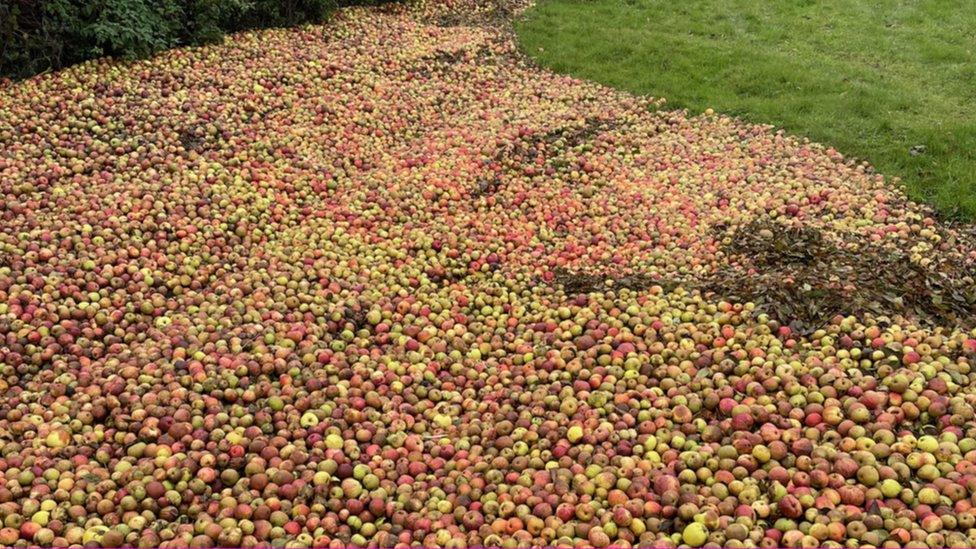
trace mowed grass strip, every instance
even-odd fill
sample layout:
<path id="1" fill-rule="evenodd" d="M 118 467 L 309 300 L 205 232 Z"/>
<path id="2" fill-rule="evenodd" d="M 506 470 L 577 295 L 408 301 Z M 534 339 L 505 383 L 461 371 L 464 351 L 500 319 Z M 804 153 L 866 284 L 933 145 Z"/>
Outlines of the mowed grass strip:
<path id="1" fill-rule="evenodd" d="M 517 25 L 520 41 L 526 52 L 551 69 L 637 93 L 667 98 L 669 106 L 697 112 L 710 108 L 755 122 L 778 125 L 791 133 L 833 146 L 844 154 L 871 162 L 883 174 L 900 178 L 912 198 L 933 204 L 946 215 L 976 219 L 976 1 L 843 0 L 823 2 L 788 0 L 701 0 L 694 2 L 651 0 L 541 0 Z"/>

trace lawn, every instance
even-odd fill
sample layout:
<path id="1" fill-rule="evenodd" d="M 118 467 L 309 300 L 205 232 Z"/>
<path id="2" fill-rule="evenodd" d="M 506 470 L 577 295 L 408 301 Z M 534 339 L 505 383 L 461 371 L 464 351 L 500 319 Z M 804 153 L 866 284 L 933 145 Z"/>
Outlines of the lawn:
<path id="1" fill-rule="evenodd" d="M 845 0 L 825 2 L 786 0 L 703 0 L 695 2 L 652 0 L 543 0 L 517 24 L 521 47 L 546 67 L 634 92 L 667 98 L 669 106 L 697 112 L 710 108 L 755 122 L 776 124 L 792 133 L 831 145 L 846 155 L 870 161 L 882 174 L 900 177 L 911 197 L 937 206 L 945 214 L 976 218 L 976 1 Z"/>

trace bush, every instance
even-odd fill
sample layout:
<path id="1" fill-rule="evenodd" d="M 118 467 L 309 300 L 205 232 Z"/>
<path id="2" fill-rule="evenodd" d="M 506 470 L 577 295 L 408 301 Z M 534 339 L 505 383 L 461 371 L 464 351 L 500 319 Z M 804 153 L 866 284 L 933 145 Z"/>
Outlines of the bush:
<path id="1" fill-rule="evenodd" d="M 289 26 L 309 21 L 322 21 L 336 4 L 329 0 L 254 0 L 250 7 L 237 22 L 237 29 L 262 27 L 271 21 L 273 26 Z"/>
<path id="2" fill-rule="evenodd" d="M 200 44 L 218 40 L 226 33 L 252 28 L 293 25 L 308 22 L 323 22 L 334 7 L 358 2 L 346 0 L 0 0 L 0 77 L 21 78 L 50 69 L 57 69 L 95 57 L 110 56 L 129 59 L 143 57 L 174 46 Z"/>

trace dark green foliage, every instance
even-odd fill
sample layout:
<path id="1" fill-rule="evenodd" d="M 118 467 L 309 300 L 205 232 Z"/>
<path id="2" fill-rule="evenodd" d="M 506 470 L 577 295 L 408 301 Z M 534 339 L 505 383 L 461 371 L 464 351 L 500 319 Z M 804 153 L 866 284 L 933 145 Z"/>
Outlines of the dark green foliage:
<path id="1" fill-rule="evenodd" d="M 237 23 L 249 9 L 250 3 L 246 0 L 184 0 L 184 10 L 185 23 L 182 30 L 182 42 L 186 44 L 194 44 L 212 42 L 221 38 L 226 32 L 240 29 Z"/>
<path id="2" fill-rule="evenodd" d="M 252 0 L 250 4 L 251 8 L 244 13 L 242 17 L 237 23 L 237 28 L 253 28 L 267 26 L 289 26 L 308 21 L 319 21 L 326 17 L 336 4 L 330 0 Z"/>
<path id="3" fill-rule="evenodd" d="M 49 13 L 62 14 L 68 24 L 61 26 L 67 37 L 66 43 L 78 45 L 70 51 L 71 55 L 83 58 L 111 55 L 130 57 L 141 57 L 174 45 L 180 26 L 182 11 L 175 2 L 157 2 L 153 0 L 90 0 L 83 2 L 68 0 L 54 0 L 47 3 Z"/>
<path id="4" fill-rule="evenodd" d="M 346 0 L 0 0 L 0 77 L 20 78 L 51 69 L 56 69 L 89 59 L 106 55 L 124 58 L 139 58 L 173 46 L 200 44 L 218 40 L 226 33 L 245 29 L 322 22 L 335 7 L 362 2 Z M 367 0 L 368 4 L 376 4 L 377 0 Z"/>
<path id="5" fill-rule="evenodd" d="M 75 11 L 58 13 L 54 3 L 45 3 L 35 0 L 10 0 L 6 2 L 0 2 L 0 75 L 13 76 L 25 76 L 49 67 L 62 66 L 67 63 L 63 58 L 67 33 L 68 29 L 77 22 L 71 17 Z"/>

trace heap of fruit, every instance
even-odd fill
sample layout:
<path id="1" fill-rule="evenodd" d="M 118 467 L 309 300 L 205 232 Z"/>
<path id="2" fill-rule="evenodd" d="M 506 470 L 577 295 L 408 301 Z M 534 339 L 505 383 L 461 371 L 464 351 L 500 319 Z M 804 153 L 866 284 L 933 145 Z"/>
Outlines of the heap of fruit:
<path id="1" fill-rule="evenodd" d="M 699 117 L 525 65 L 505 31 L 472 23 L 480 13 L 429 5 L 409 11 L 352 10 L 328 26 L 240 34 L 216 46 L 177 50 L 137 63 L 93 62 L 0 89 L 0 546 L 618 546 L 971 546 L 976 544 L 976 332 L 971 318 L 938 328 L 899 314 L 840 314 L 809 331 L 745 303 L 694 288 L 693 280 L 736 266 L 717 227 L 744 227 L 760 219 L 858 240 L 873 248 L 905 250 L 921 269 L 949 256 L 971 261 L 971 250 L 867 168 L 823 147 L 708 112 Z"/>

